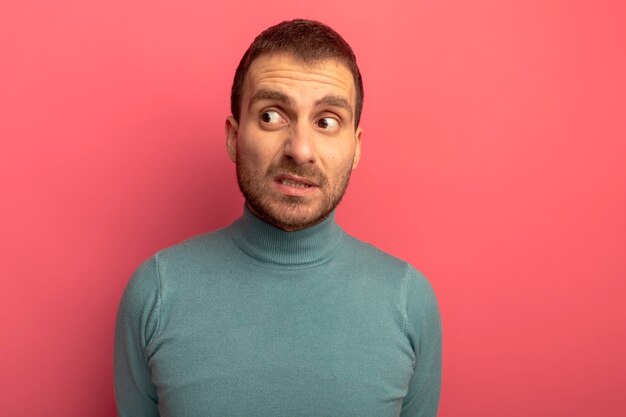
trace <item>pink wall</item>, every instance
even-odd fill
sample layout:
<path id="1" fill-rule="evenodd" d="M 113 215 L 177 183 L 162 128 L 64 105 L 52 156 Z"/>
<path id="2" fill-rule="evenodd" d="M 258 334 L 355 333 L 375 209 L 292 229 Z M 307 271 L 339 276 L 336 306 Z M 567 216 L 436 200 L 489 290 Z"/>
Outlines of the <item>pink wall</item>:
<path id="1" fill-rule="evenodd" d="M 440 417 L 626 416 L 626 306 L 626 8 L 622 1 L 391 1 L 377 2 L 322 0 L 306 3 L 278 0 L 269 2 L 153 1 L 24 1 L 0 6 L 0 246 L 2 277 L 0 284 L 0 414 L 8 416 L 113 416 L 112 348 L 115 310 L 124 285 L 134 268 L 157 249 L 232 221 L 240 213 L 242 204 L 224 147 L 223 120 L 227 114 L 230 80 L 241 54 L 258 31 L 283 19 L 299 16 L 323 20 L 341 32 L 357 51 L 366 85 L 363 157 L 338 216 L 347 231 L 409 261 L 428 275 L 438 294 L 444 321 L 444 379 Z"/>

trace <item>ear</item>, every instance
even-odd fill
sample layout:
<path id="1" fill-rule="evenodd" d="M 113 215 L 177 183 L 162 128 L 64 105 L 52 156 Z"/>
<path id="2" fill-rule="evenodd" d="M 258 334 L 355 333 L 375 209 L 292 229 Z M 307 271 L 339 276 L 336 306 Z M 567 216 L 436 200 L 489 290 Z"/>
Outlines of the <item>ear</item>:
<path id="1" fill-rule="evenodd" d="M 352 170 L 354 170 L 357 166 L 360 160 L 361 152 L 361 143 L 362 131 L 360 127 L 358 127 L 355 133 L 356 144 L 355 153 L 352 166 Z"/>
<path id="2" fill-rule="evenodd" d="M 227 151 L 230 158 L 232 162 L 236 162 L 236 156 L 238 133 L 238 123 L 232 115 L 228 116 L 225 122 L 226 144 Z"/>

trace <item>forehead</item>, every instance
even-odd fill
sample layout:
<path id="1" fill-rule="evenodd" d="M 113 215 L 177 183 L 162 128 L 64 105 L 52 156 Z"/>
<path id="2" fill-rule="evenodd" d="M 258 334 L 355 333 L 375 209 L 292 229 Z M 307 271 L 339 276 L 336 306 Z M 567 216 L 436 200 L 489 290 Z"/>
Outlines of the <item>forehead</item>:
<path id="1" fill-rule="evenodd" d="M 287 54 L 265 54 L 255 59 L 250 66 L 244 84 L 243 99 L 246 103 L 260 88 L 270 88 L 282 90 L 287 94 L 291 92 L 307 92 L 311 94 L 326 95 L 324 94 L 342 95 L 354 105 L 356 97 L 356 92 L 354 80 L 352 74 L 346 65 L 338 60 L 330 59 L 309 64 Z"/>

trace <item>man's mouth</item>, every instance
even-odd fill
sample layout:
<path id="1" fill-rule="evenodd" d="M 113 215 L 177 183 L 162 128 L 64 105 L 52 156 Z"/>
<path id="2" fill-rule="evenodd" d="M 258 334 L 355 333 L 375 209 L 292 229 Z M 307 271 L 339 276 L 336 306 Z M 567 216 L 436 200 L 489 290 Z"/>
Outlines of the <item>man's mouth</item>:
<path id="1" fill-rule="evenodd" d="M 279 180 L 280 183 L 287 186 L 299 188 L 309 188 L 313 186 L 313 185 L 307 183 L 301 182 L 286 178 L 284 178 Z"/>
<path id="2" fill-rule="evenodd" d="M 281 174 L 274 179 L 279 191 L 283 194 L 297 196 L 302 196 L 307 195 L 313 192 L 319 187 L 317 183 L 311 180 L 298 176 L 290 174 Z"/>

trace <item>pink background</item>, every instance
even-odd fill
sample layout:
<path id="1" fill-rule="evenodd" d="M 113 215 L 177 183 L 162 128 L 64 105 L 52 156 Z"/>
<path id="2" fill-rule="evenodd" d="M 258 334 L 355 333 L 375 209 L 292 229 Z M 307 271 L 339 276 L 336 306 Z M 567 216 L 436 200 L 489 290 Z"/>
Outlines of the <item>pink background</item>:
<path id="1" fill-rule="evenodd" d="M 242 202 L 224 146 L 223 121 L 228 114 L 228 94 L 235 67 L 248 44 L 261 29 L 290 17 L 321 19 L 342 33 L 355 49 L 365 80 L 363 156 L 337 218 L 347 231 L 413 263 L 429 277 L 439 297 L 444 323 L 444 377 L 440 417 L 626 416 L 626 8 L 622 1 L 390 1 L 377 2 L 322 0 L 313 2 L 159 1 L 24 1 L 0 5 L 0 257 L 0 414 L 8 416 L 114 416 L 112 348 L 116 306 L 131 272 L 154 251 L 199 233 L 228 224 L 241 213 Z"/>

